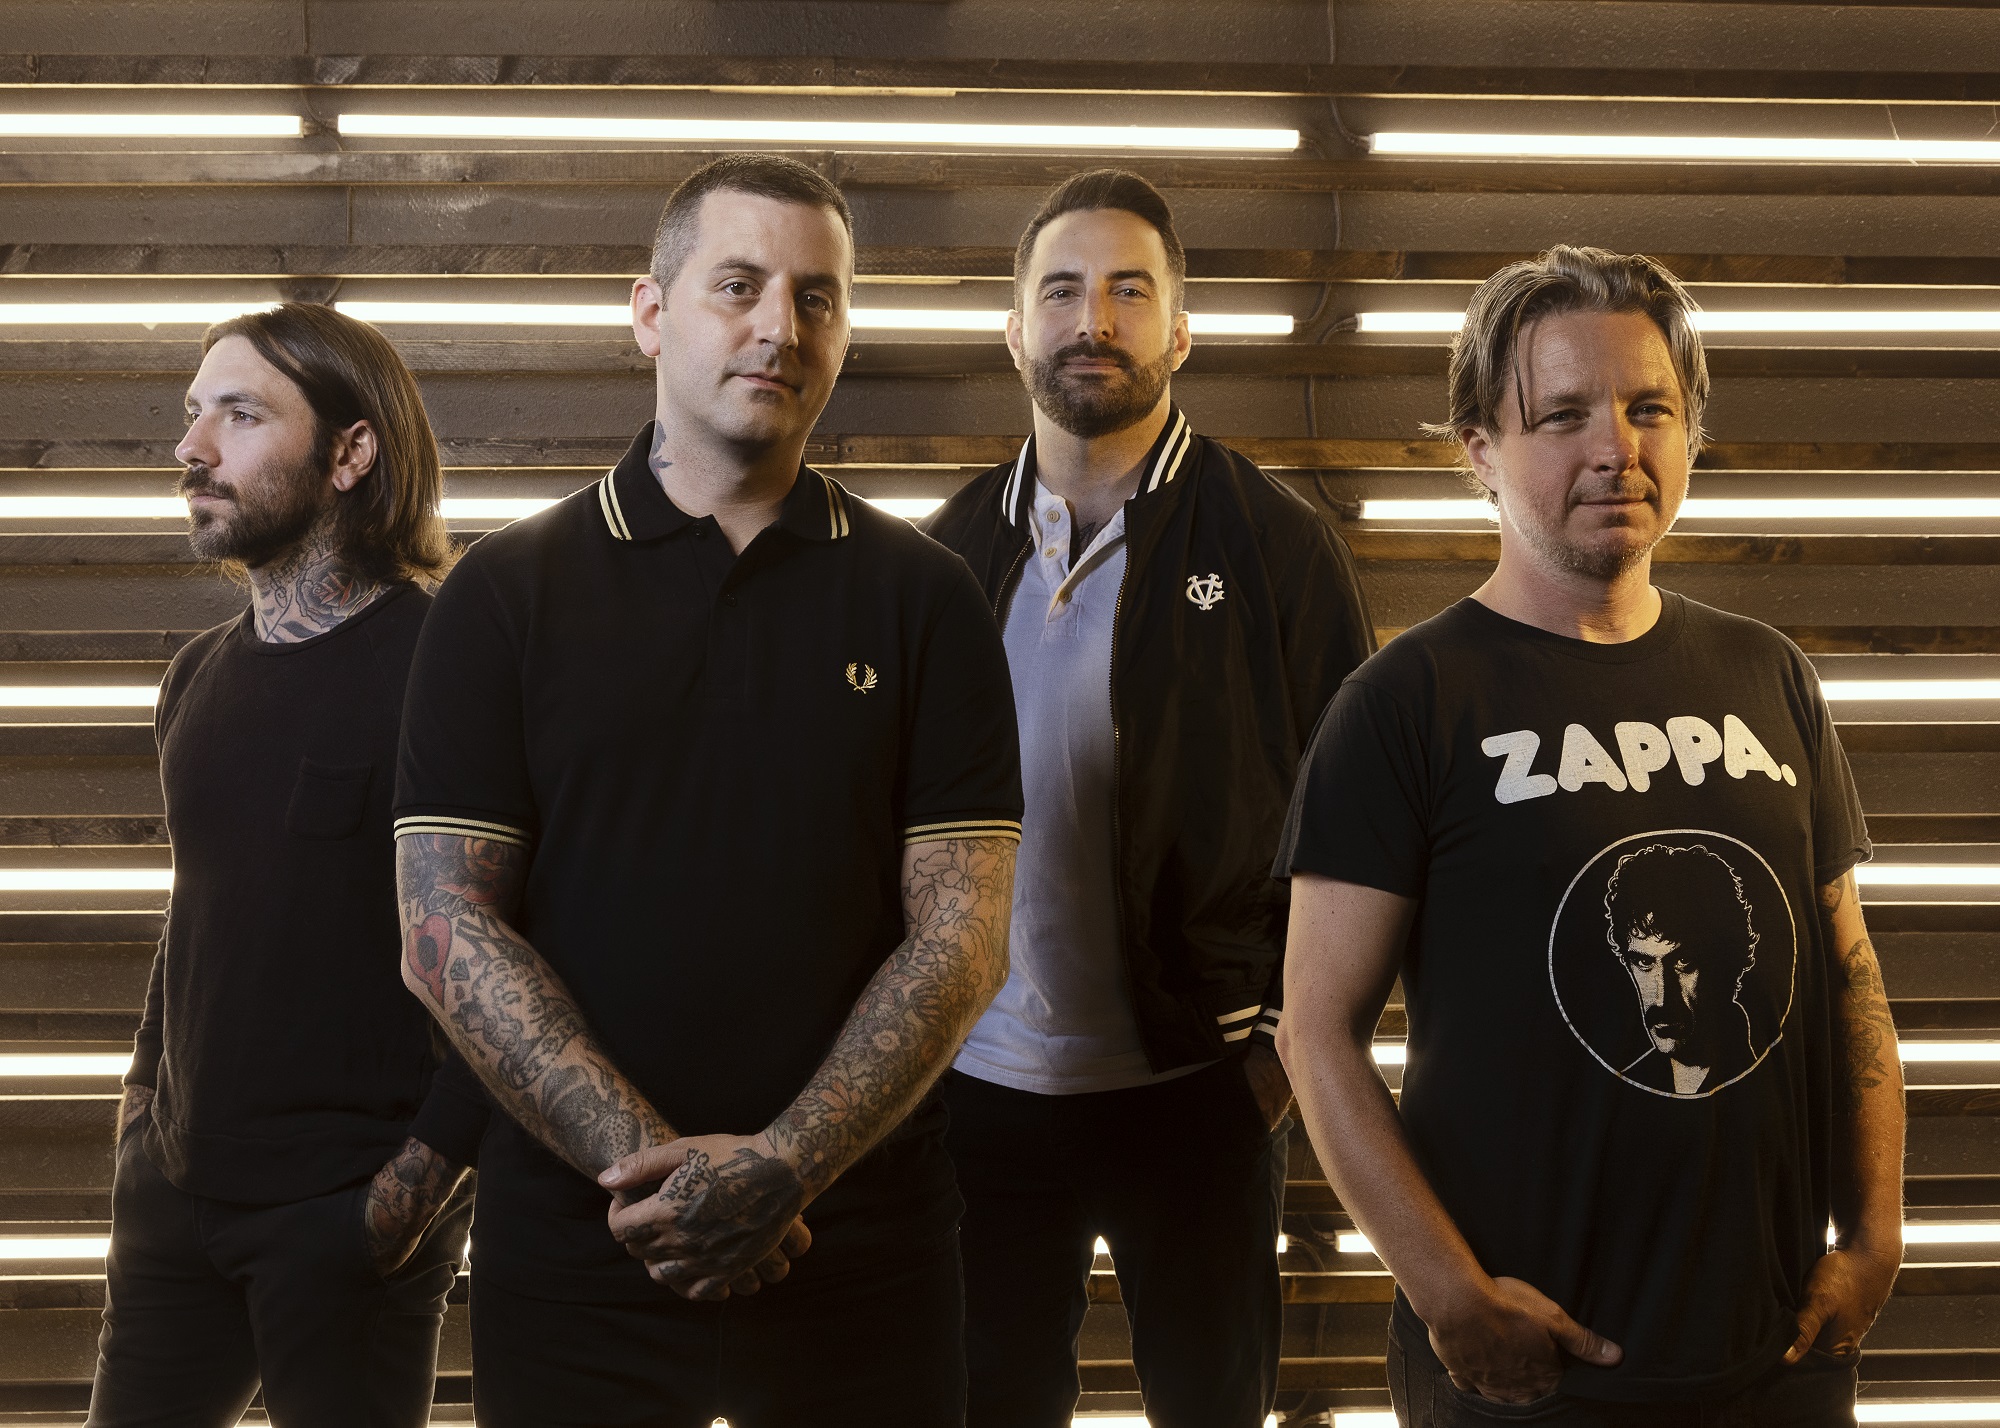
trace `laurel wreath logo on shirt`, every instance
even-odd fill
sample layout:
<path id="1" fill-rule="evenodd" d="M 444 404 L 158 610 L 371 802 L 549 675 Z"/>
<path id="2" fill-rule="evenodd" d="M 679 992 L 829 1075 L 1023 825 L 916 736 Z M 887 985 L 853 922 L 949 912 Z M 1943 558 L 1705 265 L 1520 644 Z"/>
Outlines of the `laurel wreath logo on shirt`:
<path id="1" fill-rule="evenodd" d="M 846 680 L 856 693 L 866 693 L 875 689 L 879 683 L 877 673 L 871 665 L 852 663 L 846 664 L 845 673 Z"/>
<path id="2" fill-rule="evenodd" d="M 1187 597 L 1200 611 L 1207 612 L 1225 598 L 1223 582 L 1219 574 L 1211 572 L 1207 577 L 1197 576 L 1189 577 L 1186 588 Z"/>

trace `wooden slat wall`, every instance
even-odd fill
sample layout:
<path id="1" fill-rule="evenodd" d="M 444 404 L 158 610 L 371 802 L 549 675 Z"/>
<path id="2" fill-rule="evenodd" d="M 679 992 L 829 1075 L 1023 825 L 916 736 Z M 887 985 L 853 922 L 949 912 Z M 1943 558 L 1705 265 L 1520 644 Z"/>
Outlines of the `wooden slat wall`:
<path id="1" fill-rule="evenodd" d="M 1294 338 L 1203 341 L 1175 388 L 1196 423 L 1284 473 L 1355 545 L 1384 638 L 1470 591 L 1493 558 L 1488 532 L 1375 530 L 1356 519 L 1367 497 L 1457 495 L 1448 452 L 1416 434 L 1442 408 L 1442 345 L 1355 333 L 1358 311 L 1454 308 L 1493 267 L 1558 240 L 1656 252 L 1713 307 L 2000 307 L 2000 165 L 1572 164 L 1376 160 L 1350 137 L 1386 128 L 1986 139 L 2000 91 L 2000 10 L 1992 5 L 1590 2 L 1579 0 L 1154 0 L 1105 29 L 1102 8 L 1035 0 L 602 0 L 0 0 L 0 111 L 287 112 L 307 117 L 301 140 L 0 140 L 0 303 L 305 299 L 617 302 L 642 264 L 663 191 L 708 155 L 664 146 L 342 140 L 332 122 L 342 112 L 600 114 L 1291 126 L 1306 140 L 1284 157 L 807 151 L 856 205 L 863 305 L 1005 307 L 1013 241 L 1044 186 L 1080 168 L 1123 161 L 1170 191 L 1190 250 L 1192 308 L 1291 313 Z M 1969 337 L 1718 338 L 1710 348 L 1717 389 L 1697 495 L 1997 495 L 2000 343 Z M 2000 522 L 1690 529 L 1661 549 L 1660 583 L 1781 626 L 1832 674 L 2000 675 Z M 650 410 L 648 364 L 613 330 L 399 327 L 391 335 L 421 376 L 457 495 L 558 495 L 594 478 Z M 0 529 L 0 683 L 151 683 L 186 636 L 235 612 L 242 593 L 189 561 L 174 522 L 45 520 Z M 0 327 L 0 494 L 166 495 L 181 394 L 197 352 L 194 328 Z M 1027 405 L 998 341 L 862 332 L 812 452 L 865 496 L 941 495 L 1018 444 Z M 0 711 L 0 865 L 165 866 L 156 765 L 143 721 L 116 711 Z M 154 897 L 0 894 L 0 1050 L 120 1050 L 135 1022 L 159 915 Z M 1990 704 L 1842 710 L 1873 830 L 1887 857 L 2000 862 L 2000 725 Z M 1386 1276 L 1333 1241 L 1346 1222 L 1300 1136 L 1293 1146 L 1282 1408 L 1298 1422 L 1334 1406 L 1381 1405 Z M 2000 1397 L 2000 1268 L 1975 1246 L 1918 1249 L 1869 1345 L 1869 1397 Z M 112 1107 L 99 1082 L 0 1085 L 0 1233 L 103 1226 Z M 1882 901 L 1871 910 L 1900 1024 L 1913 1036 L 2000 1036 L 2000 904 Z M 65 1266 L 23 1264 L 0 1276 L 0 1415 L 76 1413 L 89 1371 L 102 1283 Z M 1977 1066 L 1916 1067 L 1908 1185 L 1912 1217 L 2000 1219 L 2000 1097 Z M 1116 1282 L 1099 1275 L 1083 1336 L 1085 1407 L 1137 1409 Z M 452 1311 L 439 1399 L 465 1401 L 463 1310 Z"/>

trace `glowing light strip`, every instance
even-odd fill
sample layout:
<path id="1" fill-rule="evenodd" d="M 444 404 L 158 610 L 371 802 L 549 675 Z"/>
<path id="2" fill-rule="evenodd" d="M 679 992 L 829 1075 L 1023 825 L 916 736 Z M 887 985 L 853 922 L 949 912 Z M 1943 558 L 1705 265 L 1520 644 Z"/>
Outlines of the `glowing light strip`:
<path id="1" fill-rule="evenodd" d="M 107 1054 L 65 1053 L 61 1054 L 0 1054 L 0 1078 L 15 1077 L 123 1077 L 130 1068 L 131 1058 L 130 1054 Z"/>
<path id="2" fill-rule="evenodd" d="M 177 497 L 0 497 L 0 521 L 18 519 L 184 519 L 187 515 L 186 503 Z M 555 497 L 446 497 L 441 503 L 441 514 L 448 519 L 478 520 L 491 519 L 510 521 L 532 515 L 556 503 Z M 873 498 L 869 504 L 912 521 L 935 510 L 944 502 L 938 497 Z"/>
<path id="3" fill-rule="evenodd" d="M 1826 679 L 1821 682 L 1822 695 L 1830 701 L 1936 701 L 2000 699 L 2000 679 Z"/>
<path id="4" fill-rule="evenodd" d="M 207 326 L 245 313 L 269 310 L 278 304 L 267 302 L 0 303 L 0 325 L 136 325 L 148 327 L 183 324 Z"/>
<path id="5" fill-rule="evenodd" d="M 2000 332 L 2000 310 L 1854 310 L 1702 310 L 1692 314 L 1692 326 L 1703 333 L 1886 333 L 1890 334 L 1963 333 L 1978 334 Z M 1365 333 L 1442 334 L 1456 333 L 1463 324 L 1463 313 L 1449 311 L 1358 312 L 1357 331 Z"/>
<path id="6" fill-rule="evenodd" d="M 1903 1229 L 1905 1244 L 1977 1244 L 2000 1243 L 2000 1223 L 1931 1221 L 1933 1222 L 1905 1222 Z M 1337 1237 L 1337 1250 L 1344 1254 L 1375 1254 L 1372 1245 L 1365 1235 L 1357 1232 L 1340 1232 Z"/>
<path id="7" fill-rule="evenodd" d="M 1907 162 L 2000 163 L 2000 141 L 1807 138 L 1730 136 L 1591 135 L 1393 131 L 1370 135 L 1369 148 L 1375 154 L 1442 157 L 1693 160 L 1901 163 Z"/>
<path id="8" fill-rule="evenodd" d="M 0 868 L 0 891 L 134 891 L 171 890 L 174 875 L 170 868 Z"/>
<path id="9" fill-rule="evenodd" d="M 1870 1401 L 1855 1404 L 1856 1423 L 2000 1423 L 2000 1402 L 1892 1402 Z"/>
<path id="10" fill-rule="evenodd" d="M 1361 1410 L 1357 1411 L 1334 1411 L 1331 1421 L 1333 1428 L 1398 1428 L 1398 1420 L 1393 1410 Z"/>
<path id="11" fill-rule="evenodd" d="M 0 113 L 0 137 L 299 137 L 303 131 L 300 117 L 295 115 L 239 114 L 132 114 Z"/>
<path id="12" fill-rule="evenodd" d="M 336 121 L 341 135 L 374 137 L 581 140 L 646 142 L 795 143 L 822 145 L 934 145 L 981 148 L 1290 151 L 1300 147 L 1298 130 L 1212 127 L 1002 124 L 601 117 L 343 114 Z"/>
<path id="13" fill-rule="evenodd" d="M 1962 865 L 1929 865 L 1882 863 L 1860 864 L 1854 869 L 1858 882 L 1864 885 L 1899 886 L 1927 885 L 1976 886 L 2000 886 L 2000 866 L 1972 864 Z"/>
<path id="14" fill-rule="evenodd" d="M 1989 1063 L 2000 1062 L 2000 1042 L 1979 1042 L 1921 1041 L 1899 1040 L 1899 1056 L 1906 1063 Z"/>
<path id="15" fill-rule="evenodd" d="M 482 325 L 552 325 L 626 327 L 630 322 L 630 310 L 623 304 L 486 303 L 353 301 L 335 304 L 339 312 L 376 324 L 423 323 Z M 991 333 L 1005 332 L 1006 310 L 877 308 L 859 307 L 850 310 L 850 325 L 856 330 L 955 331 Z M 1197 335 L 1286 336 L 1293 332 L 1296 320 L 1285 314 L 1190 313 L 1190 331 Z"/>
<path id="16" fill-rule="evenodd" d="M 152 708 L 157 704 L 158 686 L 107 686 L 0 686 L 0 708 Z"/>
<path id="17" fill-rule="evenodd" d="M 1963 520 L 2000 519 L 2000 497 L 1796 498 L 1695 498 L 1683 502 L 1680 519 L 1784 521 L 1795 520 Z M 1493 504 L 1474 498 L 1438 499 L 1369 499 L 1362 501 L 1362 520 L 1495 520 Z"/>

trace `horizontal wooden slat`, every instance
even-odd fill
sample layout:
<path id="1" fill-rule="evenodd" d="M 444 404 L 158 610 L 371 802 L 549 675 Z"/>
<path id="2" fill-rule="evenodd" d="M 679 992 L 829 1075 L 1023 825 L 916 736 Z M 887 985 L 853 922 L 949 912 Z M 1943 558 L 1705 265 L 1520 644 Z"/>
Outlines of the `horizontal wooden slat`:
<path id="1" fill-rule="evenodd" d="M 1712 346 L 1708 351 L 1709 370 L 1715 378 L 2000 379 L 2000 349 L 1891 347 L 1861 348 Z M 1442 344 L 1384 344 L 1335 337 L 1325 342 L 1198 341 L 1181 371 L 1190 376 L 1373 377 L 1444 376 L 1449 350 Z M 390 334 L 407 365 L 418 373 L 613 373 L 653 371 L 653 363 L 627 338 L 562 339 L 523 337 L 446 340 L 400 337 L 392 327 Z M 190 335 L 149 338 L 0 338 L 0 373 L 192 373 L 199 361 L 198 342 Z M 863 334 L 849 349 L 842 372 L 846 377 L 945 376 L 1012 373 L 1012 358 L 999 336 L 969 341 L 885 341 Z"/>
<path id="2" fill-rule="evenodd" d="M 1906 1092 L 1907 1113 L 1913 1117 L 1951 1117 L 2000 1115 L 2000 1085 L 1978 1086 L 1910 1086 Z"/>
<path id="3" fill-rule="evenodd" d="M 1987 197 L 2000 193 L 2000 170 L 1977 164 L 1631 163 L 1350 158 L 1164 157 L 1120 155 L 1120 163 L 1165 189 L 1210 189 L 1278 193 L 1334 192 L 1727 195 L 1911 195 Z M 588 149 L 378 149 L 334 151 L 287 144 L 255 151 L 17 151 L 0 153 L 0 186 L 85 186 L 628 185 L 665 190 L 720 154 L 718 150 L 604 147 Z M 833 152 L 797 147 L 791 151 L 838 183 L 857 187 L 938 190 L 1051 186 L 1078 170 L 1075 155 L 974 152 Z"/>
<path id="4" fill-rule="evenodd" d="M 1840 723 L 1839 734 L 1843 746 L 1851 753 L 1915 752 L 1939 753 L 1981 753 L 2000 752 L 2000 722 L 1965 722 L 1943 723 L 1915 722 Z"/>
<path id="5" fill-rule="evenodd" d="M 532 243 L 432 244 L 140 243 L 0 243 L 0 276 L 327 277 L 473 276 L 593 276 L 626 278 L 646 270 L 651 249 L 638 245 Z M 1186 251 L 1189 278 L 1316 282 L 1479 282 L 1507 263 L 1534 257 L 1530 250 L 1453 252 L 1381 250 L 1192 247 Z M 2000 256 L 1866 256 L 1688 253 L 1654 254 L 1654 259 L 1688 282 L 1801 286 L 1888 285 L 2000 286 Z M 873 277 L 1011 278 L 1015 251 L 1009 246 L 908 246 L 862 245 L 856 252 L 856 274 Z"/>
<path id="6" fill-rule="evenodd" d="M 153 757 L 157 752 L 151 723 L 80 723 L 14 724 L 0 723 L 0 758 L 123 757 Z"/>
<path id="7" fill-rule="evenodd" d="M 2000 74 L 1979 70 L 1939 72 L 1746 68 L 1715 69 L 1422 65 L 1152 60 L 694 55 L 107 55 L 0 54 L 0 84 L 344 88 L 607 88 L 723 89 L 927 88 L 971 92 L 1388 97 L 1571 98 L 1623 97 L 1812 102 L 2000 103 Z"/>
<path id="8" fill-rule="evenodd" d="M 1671 534 L 1663 540 L 1652 554 L 1658 564 L 1802 565 L 2000 565 L 2000 536 L 1842 535 L 1775 536 Z M 1352 528 L 1343 533 L 1356 556 L 1363 561 L 1493 562 L 1499 557 L 1499 533 L 1492 531 L 1443 531 Z"/>
<path id="9" fill-rule="evenodd" d="M 165 821 L 157 817 L 41 817 L 10 815 L 0 817 L 0 847 L 162 846 L 168 843 Z"/>
<path id="10" fill-rule="evenodd" d="M 1865 653 L 1880 654 L 1959 654 L 2000 653 L 2000 625 L 1782 625 L 1777 627 L 1809 654 Z"/>
<path id="11" fill-rule="evenodd" d="M 1904 1177 L 1904 1204 L 1912 1210 L 2000 1206 L 2000 1176 L 1968 1175 L 1913 1175 Z M 1345 1216 L 1345 1210 L 1331 1186 L 1321 1179 L 1288 1179 L 1285 1190 L 1284 1207 L 1287 1213 Z"/>
<path id="12" fill-rule="evenodd" d="M 1935 844 L 2000 842 L 2000 815 L 1872 815 L 1867 816 L 1867 831 L 1872 841 L 1887 843 Z"/>

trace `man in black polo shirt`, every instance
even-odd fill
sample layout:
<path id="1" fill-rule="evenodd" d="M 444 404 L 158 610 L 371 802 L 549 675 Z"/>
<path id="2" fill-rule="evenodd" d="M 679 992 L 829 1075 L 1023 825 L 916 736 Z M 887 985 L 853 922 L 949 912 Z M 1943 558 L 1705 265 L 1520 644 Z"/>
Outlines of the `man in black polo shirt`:
<path id="1" fill-rule="evenodd" d="M 408 984 L 425 1000 L 509 1115 L 484 1146 L 473 1290 L 475 1396 L 482 1424 L 607 1425 L 957 1424 L 964 1410 L 956 1197 L 929 1088 L 1006 975 L 1006 919 L 1021 802 L 1006 660 L 986 601 L 961 561 L 801 463 L 804 441 L 830 393 L 847 339 L 852 230 L 841 194 L 811 170 L 781 157 L 732 156 L 701 170 L 676 191 L 662 216 L 652 276 L 634 285 L 635 333 L 658 367 L 656 419 L 607 478 L 474 546 L 442 590 L 412 675 L 398 804 Z"/>
<path id="2" fill-rule="evenodd" d="M 1827 1428 L 1853 1424 L 1859 1343 L 1890 1291 L 1901 1255 L 1903 1096 L 1894 1029 L 1852 870 L 1871 851 L 1847 762 L 1811 664 L 1776 631 L 1651 585 L 1651 553 L 1681 508 L 1709 384 L 1686 290 L 1648 258 L 1561 247 L 1499 271 L 1476 291 L 1452 355 L 1450 433 L 1498 507 L 1500 562 L 1474 595 L 1401 635 L 1345 682 L 1313 736 L 1277 867 L 1294 880 L 1286 1017 L 1278 1038 L 1311 1134 L 1340 1198 L 1398 1280 L 1389 1338 L 1389 1389 L 1407 1428 L 1453 1428 L 1505 1419 L 1575 1428 Z M 1371 1059 L 1376 1020 L 1399 973 L 1410 1027 L 1399 1105 Z"/>
<path id="3" fill-rule="evenodd" d="M 1023 740 L 1024 833 L 1011 932 L 1011 977 L 946 1078 L 951 1150 L 967 1205 L 964 1226 L 972 1428 L 1067 1428 L 1080 1391 L 1075 1353 L 1096 1237 L 1106 1240 L 1123 1290 L 1148 1419 L 1173 1428 L 1261 1428 L 1276 1393 L 1281 1311 L 1277 1251 L 1290 1093 L 1270 1039 L 1278 1023 L 1286 890 L 1268 874 L 1300 750 L 1327 699 L 1373 644 L 1367 610 L 1345 545 L 1306 503 L 1231 449 L 1196 433 L 1171 398 L 1170 376 L 1189 352 L 1184 255 L 1165 199 L 1139 175 L 1107 169 L 1077 175 L 1052 191 L 1018 243 L 1008 341 L 1034 402 L 1034 433 L 1017 458 L 968 483 L 927 526 L 970 562 L 1002 617 Z"/>

